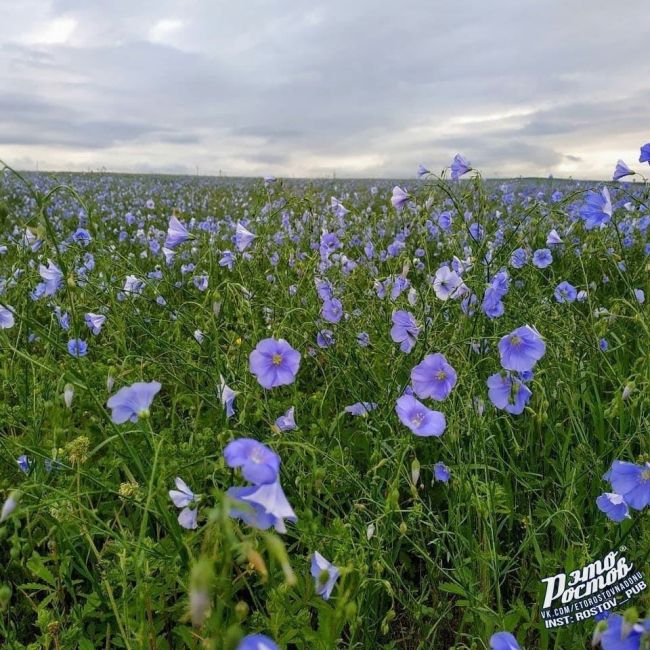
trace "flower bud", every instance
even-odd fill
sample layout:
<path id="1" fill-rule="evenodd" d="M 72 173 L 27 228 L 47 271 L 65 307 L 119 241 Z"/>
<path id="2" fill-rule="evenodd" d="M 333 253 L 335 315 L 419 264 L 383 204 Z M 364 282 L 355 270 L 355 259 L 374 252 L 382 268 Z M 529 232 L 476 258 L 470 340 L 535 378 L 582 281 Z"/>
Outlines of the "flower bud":
<path id="1" fill-rule="evenodd" d="M 245 619 L 249 612 L 249 608 L 248 604 L 244 601 L 240 601 L 236 604 L 235 608 L 235 613 L 238 621 L 241 622 Z"/>
<path id="2" fill-rule="evenodd" d="M 0 524 L 7 519 L 17 507 L 19 498 L 19 492 L 13 490 L 5 501 L 0 512 Z"/>
<path id="3" fill-rule="evenodd" d="M 71 406 L 74 394 L 74 389 L 73 385 L 67 383 L 64 388 L 64 401 L 67 408 L 70 408 Z"/>
<path id="4" fill-rule="evenodd" d="M 421 467 L 419 462 L 417 458 L 412 461 L 411 468 L 411 479 L 413 484 L 416 485 L 418 482 L 420 475 L 420 471 Z"/>
<path id="5" fill-rule="evenodd" d="M 9 604 L 11 598 L 12 592 L 11 587 L 7 584 L 3 584 L 5 585 L 0 586 L 0 610 L 5 610 Z"/>

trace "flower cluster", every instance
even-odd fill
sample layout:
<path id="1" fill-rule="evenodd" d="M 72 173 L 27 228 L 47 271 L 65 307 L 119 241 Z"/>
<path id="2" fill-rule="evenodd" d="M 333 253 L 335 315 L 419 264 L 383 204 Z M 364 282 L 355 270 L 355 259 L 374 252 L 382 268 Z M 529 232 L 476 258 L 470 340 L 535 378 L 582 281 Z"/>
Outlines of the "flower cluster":
<path id="1" fill-rule="evenodd" d="M 487 381 L 489 398 L 495 407 L 515 415 L 521 414 L 532 396 L 532 392 L 527 385 L 533 378 L 533 369 L 536 364 L 545 354 L 546 346 L 541 336 L 535 328 L 526 325 L 516 329 L 509 334 L 501 338 L 498 345 L 500 360 L 503 371 L 490 376 Z"/>

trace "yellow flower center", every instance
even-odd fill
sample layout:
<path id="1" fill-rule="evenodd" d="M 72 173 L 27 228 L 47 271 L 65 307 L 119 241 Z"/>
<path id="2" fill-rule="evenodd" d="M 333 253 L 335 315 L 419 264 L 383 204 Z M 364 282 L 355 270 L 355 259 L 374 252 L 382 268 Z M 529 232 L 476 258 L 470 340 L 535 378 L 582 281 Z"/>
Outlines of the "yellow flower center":
<path id="1" fill-rule="evenodd" d="M 519 336 L 515 335 L 510 338 L 511 345 L 518 346 L 522 343 L 522 339 Z"/>
<path id="2" fill-rule="evenodd" d="M 650 469 L 645 469 L 641 474 L 642 480 L 650 480 Z"/>
<path id="3" fill-rule="evenodd" d="M 282 355 L 276 353 L 276 354 L 273 355 L 272 360 L 272 361 L 274 365 L 280 365 L 282 361 Z"/>
<path id="4" fill-rule="evenodd" d="M 446 373 L 442 370 L 438 372 L 436 376 L 438 380 L 444 380 L 446 377 Z"/>

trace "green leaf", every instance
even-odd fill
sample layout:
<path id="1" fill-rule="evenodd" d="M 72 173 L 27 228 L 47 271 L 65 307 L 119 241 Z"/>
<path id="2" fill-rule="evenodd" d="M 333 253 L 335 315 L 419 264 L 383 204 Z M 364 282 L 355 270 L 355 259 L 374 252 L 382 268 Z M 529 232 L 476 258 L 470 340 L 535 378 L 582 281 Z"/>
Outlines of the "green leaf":
<path id="1" fill-rule="evenodd" d="M 43 558 L 38 553 L 34 552 L 31 557 L 27 562 L 27 567 L 31 572 L 51 586 L 56 588 L 56 579 L 44 563 Z"/>
<path id="2" fill-rule="evenodd" d="M 466 596 L 466 593 L 464 589 L 454 583 L 450 583 L 446 582 L 439 585 L 440 590 L 451 593 L 461 596 Z"/>

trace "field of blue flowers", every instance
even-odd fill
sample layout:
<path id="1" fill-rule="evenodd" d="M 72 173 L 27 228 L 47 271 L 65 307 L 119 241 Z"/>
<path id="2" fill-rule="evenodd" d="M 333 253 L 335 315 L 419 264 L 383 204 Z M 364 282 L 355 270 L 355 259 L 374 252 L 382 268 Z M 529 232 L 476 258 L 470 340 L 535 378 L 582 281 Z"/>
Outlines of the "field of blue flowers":
<path id="1" fill-rule="evenodd" d="M 287 650 L 348 648 L 494 650 L 587 648 L 592 641 L 606 650 L 637 650 L 648 646 L 648 590 L 616 612 L 548 630 L 540 615 L 545 593 L 543 579 L 590 564 L 620 547 L 650 579 L 650 437 L 650 187 L 621 161 L 611 183 L 540 180 L 485 181 L 462 155 L 436 175 L 421 166 L 417 178 L 407 182 L 258 180 L 95 174 L 20 174 L 6 167 L 0 178 L 0 634 L 3 648 Z M 644 146 L 636 173 L 647 171 L 650 145 Z"/>

